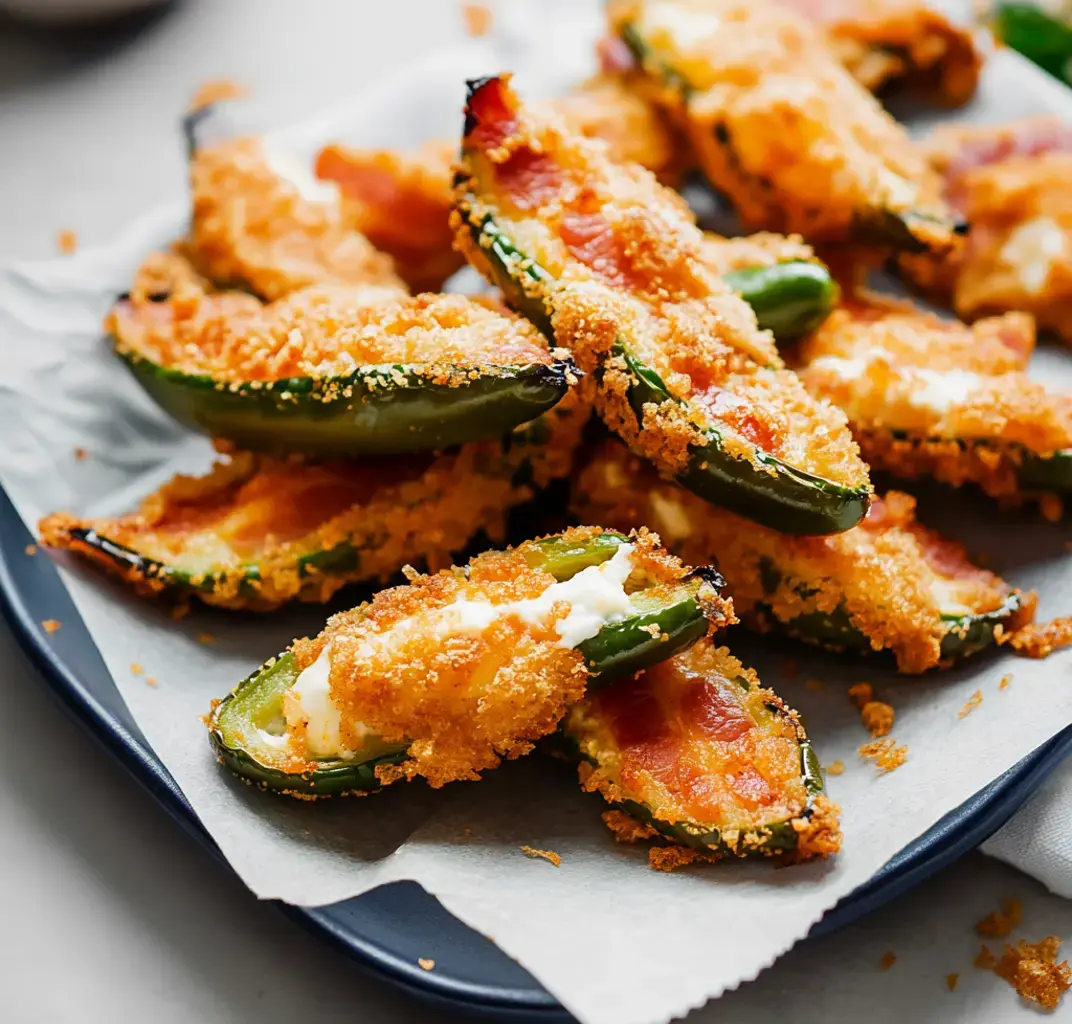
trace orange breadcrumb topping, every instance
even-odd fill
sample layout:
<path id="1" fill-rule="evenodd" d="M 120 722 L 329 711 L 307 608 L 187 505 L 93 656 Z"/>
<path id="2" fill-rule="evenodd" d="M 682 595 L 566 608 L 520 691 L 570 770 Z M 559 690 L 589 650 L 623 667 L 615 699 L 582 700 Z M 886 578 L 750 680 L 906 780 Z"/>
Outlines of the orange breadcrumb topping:
<path id="1" fill-rule="evenodd" d="M 799 233 L 814 240 L 843 241 L 871 224 L 887 230 L 890 221 L 900 222 L 901 245 L 945 251 L 956 246 L 951 214 L 940 198 L 941 182 L 899 124 L 839 64 L 819 30 L 795 12 L 775 2 L 751 0 L 680 0 L 670 3 L 647 0 L 617 0 L 608 7 L 612 32 L 620 37 L 627 27 L 642 39 L 651 57 L 634 75 L 675 121 L 686 128 L 703 170 L 713 186 L 728 197 L 746 226 Z M 678 24 L 689 24 L 691 32 L 678 31 Z"/>
<path id="2" fill-rule="evenodd" d="M 1003 898 L 1001 904 L 1001 910 L 992 912 L 975 924 L 975 930 L 980 936 L 1004 938 L 1011 934 L 1022 921 L 1022 905 L 1020 901 L 1012 898 Z"/>
<path id="3" fill-rule="evenodd" d="M 135 551 L 160 567 L 176 569 L 201 600 L 221 607 L 271 610 L 290 600 L 322 603 L 349 581 L 386 579 L 407 563 L 421 563 L 437 571 L 477 533 L 484 532 L 493 543 L 504 540 L 508 510 L 532 497 L 534 490 L 568 474 L 589 411 L 573 392 L 541 419 L 547 433 L 536 446 L 516 432 L 508 440 L 471 443 L 445 454 L 314 462 L 238 452 L 220 461 L 206 477 L 178 476 L 143 501 L 137 512 L 116 518 L 85 520 L 60 512 L 47 517 L 38 526 L 44 543 L 74 550 L 127 579 L 141 593 L 150 595 L 184 583 L 163 571 L 120 564 L 83 539 L 85 530 Z M 357 557 L 329 571 L 301 571 L 301 560 L 312 553 L 353 549 Z M 518 474 L 527 467 L 530 483 L 517 482 Z M 179 604 L 174 610 L 184 614 L 189 606 Z"/>
<path id="4" fill-rule="evenodd" d="M 969 30 L 954 24 L 943 14 L 916 0 L 779 0 L 802 15 L 817 22 L 825 32 L 827 43 L 836 57 L 862 86 L 875 93 L 892 86 L 903 86 L 926 93 L 929 100 L 956 107 L 970 99 L 977 85 L 982 59 Z"/>
<path id="5" fill-rule="evenodd" d="M 960 975 L 956 973 L 950 973 L 946 975 L 946 984 L 949 991 L 952 992 L 956 989 Z"/>
<path id="6" fill-rule="evenodd" d="M 249 94 L 248 88 L 229 78 L 207 79 L 200 84 L 190 101 L 187 108 L 188 112 L 193 112 L 220 102 L 242 98 Z"/>
<path id="7" fill-rule="evenodd" d="M 41 622 L 41 625 L 47 634 L 53 634 L 61 628 L 62 624 L 59 620 L 53 619 L 46 619 Z"/>
<path id="8" fill-rule="evenodd" d="M 705 239 L 681 199 L 641 169 L 612 163 L 604 148 L 571 132 L 565 120 L 524 107 L 503 79 L 492 79 L 473 92 L 468 106 L 469 133 L 464 141 L 466 179 L 458 184 L 454 222 L 456 243 L 475 267 L 490 276 L 488 256 L 473 239 L 467 222 L 480 223 L 489 215 L 527 257 L 548 273 L 528 290 L 530 300 L 548 307 L 556 339 L 570 349 L 581 367 L 599 377 L 594 406 L 608 425 L 668 476 L 682 473 L 695 449 L 707 445 L 710 431 L 718 429 L 725 452 L 766 472 L 757 452 L 770 452 L 789 464 L 850 486 L 866 486 L 867 474 L 840 414 L 829 405 L 812 401 L 795 376 L 784 368 L 769 333 L 757 330 L 754 312 L 713 273 L 704 258 Z M 622 350 L 659 375 L 671 400 L 648 404 L 638 413 L 628 398 L 635 373 Z M 524 274 L 523 257 L 513 271 Z"/>
<path id="9" fill-rule="evenodd" d="M 422 970 L 429 971 L 433 970 L 435 966 L 435 960 L 428 958 L 418 958 L 418 964 Z"/>
<path id="10" fill-rule="evenodd" d="M 248 294 L 233 291 L 210 293 L 186 286 L 162 300 L 123 299 L 114 306 L 105 323 L 121 351 L 132 352 L 168 368 L 194 374 L 207 374 L 222 382 L 273 381 L 292 377 L 343 378 L 364 367 L 380 367 L 385 385 L 392 381 L 392 365 L 412 366 L 428 379 L 442 383 L 464 383 L 473 365 L 515 366 L 551 363 L 553 357 L 543 336 L 528 322 L 507 312 L 490 300 L 457 295 L 422 295 L 411 298 L 396 290 L 352 288 L 337 286 L 309 286 L 267 306 Z M 324 400 L 345 396 L 339 389 L 326 388 Z"/>
<path id="11" fill-rule="evenodd" d="M 1025 625 L 1010 636 L 1008 641 L 1016 653 L 1027 657 L 1039 659 L 1044 658 L 1055 651 L 1063 649 L 1072 644 L 1072 617 L 1060 617 L 1045 623 L 1032 623 Z"/>
<path id="12" fill-rule="evenodd" d="M 885 774 L 899 768 L 907 759 L 907 746 L 903 745 L 898 746 L 894 739 L 878 739 L 863 745 L 859 749 L 860 756 L 873 761 L 879 770 L 879 774 Z"/>
<path id="13" fill-rule="evenodd" d="M 887 951 L 881 958 L 879 964 L 880 968 L 885 971 L 890 969 L 895 964 L 897 957 L 892 951 Z"/>
<path id="14" fill-rule="evenodd" d="M 491 30 L 493 22 L 493 14 L 490 8 L 483 3 L 462 3 L 462 13 L 467 34 L 472 37 L 476 38 L 484 36 Z"/>
<path id="15" fill-rule="evenodd" d="M 533 858 L 545 859 L 556 867 L 561 867 L 561 857 L 554 851 L 539 849 L 527 845 L 523 845 L 520 850 L 528 857 Z"/>
<path id="16" fill-rule="evenodd" d="M 62 254 L 72 254 L 76 252 L 78 245 L 78 239 L 76 234 L 73 230 L 67 229 L 60 231 L 57 237 L 57 247 Z"/>
<path id="17" fill-rule="evenodd" d="M 844 762 L 837 760 L 826 766 L 825 770 L 828 775 L 838 776 L 844 773 L 845 767 Z"/>
<path id="18" fill-rule="evenodd" d="M 404 287 L 394 272 L 391 257 L 379 252 L 346 222 L 337 200 L 305 198 L 297 186 L 273 170 L 258 138 L 245 138 L 198 150 L 191 164 L 193 212 L 188 250 L 195 265 L 214 282 L 233 285 L 244 284 L 266 300 L 278 299 L 293 291 L 316 284 L 370 285 L 398 288 Z"/>
<path id="19" fill-rule="evenodd" d="M 292 648 L 298 670 L 306 669 L 329 647 L 330 689 L 342 719 L 341 742 L 352 749 L 367 729 L 388 744 L 407 743 L 408 759 L 399 766 L 379 766 L 376 772 L 383 783 L 423 775 L 434 788 L 455 780 L 479 778 L 479 772 L 529 752 L 535 740 L 553 730 L 566 711 L 583 696 L 589 676 L 582 653 L 575 648 L 561 647 L 555 625 L 557 614 L 535 623 L 514 615 L 501 615 L 479 631 L 437 632 L 443 608 L 462 598 L 499 604 L 540 597 L 555 580 L 551 574 L 529 563 L 539 558 L 534 541 L 516 548 L 479 554 L 465 567 L 427 576 L 410 571 L 408 584 L 379 592 L 370 602 L 331 617 L 319 636 L 296 641 Z M 633 537 L 632 579 L 654 586 L 679 584 L 691 570 L 659 548 L 656 536 L 642 530 Z M 696 595 L 714 627 L 732 619 L 730 608 L 705 581 Z M 305 771 L 304 733 L 297 728 L 287 749 L 279 752 L 281 770 Z M 564 543 L 585 545 L 603 532 L 597 527 L 575 527 L 561 535 Z"/>
<path id="20" fill-rule="evenodd" d="M 1062 996 L 1072 985 L 1072 971 L 1067 960 L 1056 963 L 1061 941 L 1057 936 L 1049 936 L 1034 944 L 1021 940 L 1014 946 L 1005 943 L 1002 958 L 995 962 L 993 955 L 983 947 L 987 954 L 984 960 L 982 951 L 976 961 L 977 966 L 991 967 L 998 976 L 1014 987 L 1020 996 L 1047 1009 L 1055 1009 L 1059 1004 Z"/>
<path id="21" fill-rule="evenodd" d="M 657 529 L 667 546 L 694 565 L 716 560 L 732 589 L 736 612 L 750 627 L 765 630 L 775 624 L 792 633 L 799 615 L 844 613 L 875 650 L 892 650 L 902 672 L 916 673 L 937 666 L 941 660 L 941 641 L 953 625 L 941 618 L 952 602 L 957 610 L 982 612 L 999 609 L 1015 590 L 994 574 L 971 564 L 962 546 L 946 540 L 915 521 L 915 499 L 894 490 L 875 502 L 859 527 L 826 537 L 794 537 L 770 530 L 707 503 L 679 486 L 659 480 L 651 468 L 613 441 L 596 448 L 574 482 L 571 498 L 573 511 L 579 518 L 625 529 L 645 524 Z M 1025 599 L 1023 611 L 1009 618 L 1010 630 L 1030 619 L 1034 603 Z M 809 680 L 808 689 L 822 688 Z"/>
<path id="22" fill-rule="evenodd" d="M 980 705 L 983 701 L 982 691 L 977 689 L 965 704 L 958 712 L 958 718 L 963 718 Z"/>

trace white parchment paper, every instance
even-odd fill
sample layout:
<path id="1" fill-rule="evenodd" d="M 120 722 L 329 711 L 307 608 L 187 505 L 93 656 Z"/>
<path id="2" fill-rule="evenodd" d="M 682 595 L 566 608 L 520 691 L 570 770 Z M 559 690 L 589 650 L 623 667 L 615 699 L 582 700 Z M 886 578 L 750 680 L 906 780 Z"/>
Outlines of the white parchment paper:
<path id="1" fill-rule="evenodd" d="M 845 851 L 833 861 L 780 870 L 767 863 L 731 863 L 666 875 L 648 870 L 643 849 L 616 845 L 600 823 L 601 801 L 579 793 L 570 769 L 533 757 L 490 773 L 481 785 L 459 784 L 435 793 L 418 785 L 398 786 L 369 799 L 307 804 L 273 798 L 236 783 L 214 762 L 199 718 L 215 698 L 297 635 L 318 630 L 327 612 L 313 608 L 259 617 L 200 609 L 181 621 L 74 562 L 60 559 L 62 576 L 137 722 L 234 868 L 257 895 L 309 906 L 334 902 L 396 879 L 416 879 L 458 916 L 520 961 L 581 1020 L 593 1024 L 646 1024 L 682 1014 L 756 974 L 803 936 L 828 907 L 867 879 L 899 849 L 1072 720 L 1072 653 L 1033 663 L 1001 653 L 979 658 L 952 672 L 913 679 L 769 639 L 733 635 L 733 648 L 803 712 L 824 763 L 843 761 L 845 774 L 828 779 L 830 793 L 844 808 Z M 134 226 L 110 247 L 0 275 L 0 480 L 31 529 L 41 515 L 61 507 L 92 514 L 125 510 L 176 470 L 204 470 L 212 458 L 207 440 L 182 432 L 146 399 L 106 347 L 98 325 L 113 295 L 125 289 L 141 256 L 183 231 L 184 202 L 179 198 Z M 582 75 L 597 19 L 589 6 L 570 5 L 575 23 L 546 17 L 523 32 L 511 21 L 498 39 L 409 70 L 353 103 L 341 117 L 323 118 L 279 138 L 299 151 L 333 135 L 364 144 L 404 145 L 459 132 L 463 76 L 522 65 L 521 87 L 543 95 Z M 1023 515 L 1000 515 L 982 497 L 923 489 L 922 518 L 965 541 L 1017 584 L 1042 590 L 1042 617 L 1072 610 L 1072 531 Z M 980 99 L 965 116 L 988 120 L 1041 109 L 1067 110 L 1070 95 L 1007 52 L 989 66 Z M 864 678 L 898 709 L 894 738 L 910 748 L 907 764 L 882 778 L 856 752 L 867 737 L 844 690 Z M 1072 354 L 1043 351 L 1035 368 L 1056 386 L 1072 386 Z M 561 868 L 522 856 L 523 843 L 560 853 Z M 796 679 L 781 679 L 779 665 L 789 653 L 803 666 Z M 977 689 L 984 702 L 962 720 L 957 714 Z M 997 682 L 1009 671 L 1013 684 L 1001 692 Z"/>

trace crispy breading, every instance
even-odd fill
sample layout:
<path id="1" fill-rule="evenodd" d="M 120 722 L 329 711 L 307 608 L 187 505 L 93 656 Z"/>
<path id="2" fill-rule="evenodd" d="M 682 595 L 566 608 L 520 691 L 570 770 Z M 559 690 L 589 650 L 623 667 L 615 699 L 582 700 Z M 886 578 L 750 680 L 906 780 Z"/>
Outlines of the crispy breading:
<path id="1" fill-rule="evenodd" d="M 817 262 L 814 250 L 798 235 L 784 235 L 768 232 L 758 232 L 751 235 L 729 238 L 710 232 L 704 232 L 702 259 L 716 275 L 750 267 L 767 267 L 790 261 L 802 261 Z"/>
<path id="2" fill-rule="evenodd" d="M 478 778 L 480 772 L 528 752 L 536 739 L 552 731 L 569 706 L 583 697 L 588 677 L 583 655 L 575 648 L 560 646 L 554 618 L 533 622 L 514 615 L 499 616 L 482 629 L 443 633 L 435 627 L 440 610 L 458 599 L 479 600 L 493 604 L 539 597 L 555 580 L 547 571 L 532 566 L 527 556 L 534 541 L 514 549 L 488 552 L 472 559 L 467 566 L 427 576 L 410 571 L 408 585 L 387 589 L 359 607 L 333 616 L 318 637 L 299 640 L 292 646 L 298 668 L 304 670 L 330 645 L 330 690 L 342 717 L 342 742 L 352 748 L 367 729 L 387 743 L 407 743 L 408 759 L 397 767 L 379 766 L 376 773 L 384 783 L 421 774 L 435 787 L 454 780 Z M 670 583 L 683 580 L 690 570 L 659 547 L 657 537 L 643 530 L 633 538 L 632 579 Z M 716 625 L 730 618 L 729 606 L 704 582 L 698 595 Z M 604 531 L 595 527 L 576 527 L 562 535 L 567 542 L 584 546 Z"/>
<path id="3" fill-rule="evenodd" d="M 1072 616 L 1065 616 L 1043 623 L 1031 623 L 1010 634 L 1008 641 L 1015 652 L 1024 656 L 1038 659 L 1046 657 L 1055 651 L 1060 650 L 1072 645 Z"/>
<path id="4" fill-rule="evenodd" d="M 448 453 L 318 463 L 238 452 L 217 463 L 205 477 L 179 476 L 145 499 L 136 513 L 115 518 L 84 519 L 63 512 L 46 516 L 38 526 L 44 544 L 70 549 L 125 579 L 142 595 L 192 592 L 204 602 L 220 607 L 267 611 L 293 600 L 322 603 L 345 584 L 365 580 L 385 580 L 409 562 L 437 570 L 450 565 L 450 557 L 482 530 L 493 543 L 504 540 L 507 512 L 533 496 L 534 490 L 568 474 L 588 412 L 572 393 L 542 418 L 540 436 L 530 439 L 524 428 L 505 440 L 470 443 Z M 125 562 L 85 538 L 86 529 L 151 561 L 149 565 Z M 166 568 L 180 571 L 182 579 L 166 574 Z"/>
<path id="5" fill-rule="evenodd" d="M 767 629 L 773 625 L 794 632 L 794 620 L 803 615 L 828 615 L 841 609 L 874 650 L 891 650 L 902 672 L 919 673 L 940 663 L 942 638 L 953 625 L 940 617 L 949 607 L 982 612 L 1000 608 L 1014 589 L 989 571 L 970 565 L 962 546 L 946 540 L 916 522 L 914 498 L 893 490 L 875 501 L 862 524 L 844 533 L 821 537 L 793 537 L 768 529 L 708 504 L 677 485 L 659 480 L 648 466 L 615 443 L 608 442 L 597 449 L 576 477 L 572 500 L 574 512 L 582 518 L 625 529 L 646 525 L 658 531 L 668 548 L 692 563 L 715 561 L 729 584 L 737 613 L 750 628 Z"/>
<path id="6" fill-rule="evenodd" d="M 797 353 L 800 377 L 812 393 L 830 400 L 845 410 L 865 458 L 872 467 L 907 477 L 929 475 L 955 486 L 974 481 L 993 497 L 1020 498 L 1022 490 L 1017 472 L 1028 455 L 1048 456 L 1072 447 L 1072 395 L 1052 392 L 1022 371 L 1035 342 L 1030 318 L 1018 312 L 981 320 L 970 326 L 948 322 L 905 306 L 861 295 L 850 300 L 803 342 Z"/>
<path id="7" fill-rule="evenodd" d="M 960 106 L 971 98 L 977 86 L 982 59 L 970 30 L 956 25 L 943 13 L 917 0 L 779 0 L 823 28 L 828 45 L 836 57 L 863 86 L 875 93 L 891 87 L 902 87 L 925 94 L 928 99 L 949 106 Z"/>
<path id="8" fill-rule="evenodd" d="M 427 378 L 465 381 L 471 366 L 549 364 L 553 357 L 544 338 L 533 326 L 489 299 L 456 295 L 407 295 L 400 290 L 332 285 L 309 286 L 268 305 L 242 292 L 208 292 L 187 281 L 161 301 L 130 298 L 115 304 L 104 327 L 115 336 L 118 346 L 167 367 L 193 374 L 206 374 L 221 382 L 271 381 L 296 377 L 344 377 L 363 367 L 414 366 Z"/>
<path id="9" fill-rule="evenodd" d="M 1031 943 L 1021 940 L 1014 946 L 1005 943 L 1003 955 L 993 968 L 995 973 L 1013 987 L 1020 996 L 1047 1009 L 1056 1009 L 1066 991 L 1072 986 L 1072 969 L 1067 960 L 1058 963 L 1057 958 L 1062 940 L 1056 936 L 1049 936 L 1036 943 Z"/>
<path id="10" fill-rule="evenodd" d="M 595 407 L 608 425 L 669 476 L 683 472 L 692 449 L 706 444 L 711 430 L 719 430 L 725 452 L 761 467 L 757 452 L 768 451 L 791 465 L 850 486 L 866 485 L 867 476 L 840 413 L 827 404 L 813 402 L 793 374 L 785 370 L 769 333 L 758 331 L 753 310 L 723 283 L 705 260 L 705 238 L 680 199 L 640 168 L 612 164 L 601 147 L 572 133 L 563 121 L 524 107 L 502 79 L 482 83 L 469 100 L 469 133 L 464 143 L 470 180 L 460 181 L 456 196 L 456 242 L 473 265 L 490 275 L 487 259 L 465 222 L 491 216 L 525 257 L 536 262 L 550 277 L 529 291 L 549 306 L 555 336 L 600 383 L 594 394 Z M 658 374 L 674 401 L 646 405 L 639 417 L 628 396 L 635 372 L 626 359 L 633 358 Z"/>
<path id="11" fill-rule="evenodd" d="M 1022 922 L 1022 905 L 1019 900 L 1010 898 L 1002 898 L 1001 911 L 993 911 L 976 923 L 975 928 L 978 935 L 1005 938 Z"/>
<path id="12" fill-rule="evenodd" d="M 1072 206 L 1066 185 L 1072 172 L 1072 132 L 1060 118 L 1043 114 L 1000 125 L 942 127 L 935 131 L 927 143 L 927 155 L 933 167 L 943 176 L 948 200 L 972 222 L 972 230 L 962 250 L 953 257 L 938 260 L 922 257 L 903 260 L 901 269 L 918 287 L 941 298 L 950 298 L 959 316 L 967 320 L 1011 309 L 1032 312 L 1041 327 L 1053 331 L 1072 342 Z"/>
<path id="13" fill-rule="evenodd" d="M 771 0 L 616 0 L 609 8 L 611 31 L 640 40 L 642 70 L 632 76 L 687 131 L 699 162 L 712 184 L 732 201 L 746 227 L 799 232 L 810 240 L 843 241 L 871 228 L 884 242 L 942 252 L 957 247 L 954 218 L 940 198 L 940 181 L 902 127 L 841 66 L 827 46 L 822 32 L 802 16 Z"/>
<path id="14" fill-rule="evenodd" d="M 361 284 L 404 287 L 394 271 L 392 258 L 378 251 L 345 220 L 337 200 L 305 197 L 297 185 L 274 170 L 259 139 L 244 138 L 197 150 L 190 165 L 193 206 L 189 251 L 196 267 L 219 285 L 245 285 L 268 301 L 313 284 L 330 283 L 350 285 Z"/>

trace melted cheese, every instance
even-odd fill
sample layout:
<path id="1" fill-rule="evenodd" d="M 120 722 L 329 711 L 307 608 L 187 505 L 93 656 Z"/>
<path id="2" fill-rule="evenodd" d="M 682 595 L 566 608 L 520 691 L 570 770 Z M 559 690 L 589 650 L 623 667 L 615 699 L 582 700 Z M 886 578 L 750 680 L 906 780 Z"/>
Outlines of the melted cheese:
<path id="1" fill-rule="evenodd" d="M 668 38 L 676 49 L 685 50 L 718 33 L 722 27 L 722 20 L 714 13 L 691 10 L 676 2 L 648 3 L 640 20 L 642 32 L 655 38 L 661 34 Z"/>
<path id="2" fill-rule="evenodd" d="M 974 372 L 957 369 L 938 371 L 922 367 L 900 367 L 890 364 L 888 354 L 878 350 L 851 358 L 823 356 L 813 360 L 809 368 L 829 373 L 847 382 L 855 382 L 868 376 L 872 366 L 883 361 L 888 364 L 891 375 L 908 390 L 907 401 L 910 405 L 943 414 L 953 406 L 966 400 L 973 392 L 987 383 L 987 378 Z"/>
<path id="3" fill-rule="evenodd" d="M 387 632 L 367 638 L 367 645 L 388 646 L 416 628 L 426 628 L 442 636 L 456 636 L 481 632 L 496 620 L 509 614 L 535 626 L 544 626 L 557 610 L 554 626 L 559 638 L 556 645 L 571 649 L 597 634 L 604 626 L 627 617 L 635 611 L 623 585 L 632 571 L 632 544 L 621 544 L 612 558 L 596 566 L 589 566 L 569 579 L 549 586 L 539 597 L 495 605 L 489 602 L 459 598 L 425 618 L 401 622 Z M 341 738 L 342 716 L 332 697 L 329 680 L 331 644 L 326 644 L 318 658 L 300 673 L 284 697 L 284 711 L 289 732 L 300 722 L 305 722 L 305 752 L 310 757 L 354 756 L 343 748 Z M 270 738 L 272 745 L 279 746 L 288 741 L 288 736 Z M 368 732 L 359 723 L 358 734 L 363 737 Z"/>
<path id="4" fill-rule="evenodd" d="M 1000 259 L 1014 268 L 1027 293 L 1038 295 L 1043 291 L 1055 263 L 1067 254 L 1068 239 L 1065 232 L 1058 223 L 1048 217 L 1038 217 L 1025 222 L 1015 229 L 1001 248 Z"/>

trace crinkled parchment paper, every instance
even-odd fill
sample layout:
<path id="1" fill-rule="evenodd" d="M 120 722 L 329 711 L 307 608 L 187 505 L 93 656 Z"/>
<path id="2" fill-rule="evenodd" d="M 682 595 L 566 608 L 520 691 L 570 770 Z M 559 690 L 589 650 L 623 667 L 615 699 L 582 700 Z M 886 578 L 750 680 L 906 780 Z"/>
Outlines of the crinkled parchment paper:
<path id="1" fill-rule="evenodd" d="M 844 761 L 845 773 L 829 779 L 829 791 L 844 807 L 845 851 L 833 861 L 780 870 L 768 863 L 732 863 L 667 875 L 648 870 L 643 849 L 616 845 L 600 823 L 601 801 L 579 792 L 570 769 L 535 756 L 491 773 L 480 785 L 458 784 L 441 791 L 401 785 L 374 797 L 311 805 L 278 799 L 235 783 L 212 758 L 200 718 L 215 698 L 295 636 L 318 630 L 326 611 L 311 609 L 260 617 L 197 609 L 182 622 L 72 561 L 61 560 L 63 578 L 137 722 L 236 871 L 256 894 L 311 906 L 337 901 L 395 879 L 415 879 L 461 918 L 519 960 L 578 1017 L 591 1024 L 644 1024 L 679 1015 L 758 973 L 801 937 L 826 909 L 869 877 L 899 849 L 1072 720 L 1072 661 L 1067 653 L 1037 663 L 991 653 L 953 672 L 912 679 L 787 644 L 735 634 L 733 648 L 802 711 L 824 763 Z M 144 253 L 180 234 L 185 217 L 181 196 L 173 204 L 138 223 L 111 247 L 40 265 L 13 268 L 0 277 L 0 479 L 28 525 L 56 508 L 92 513 L 123 511 L 176 470 L 203 470 L 210 461 L 209 443 L 179 430 L 144 397 L 102 339 L 99 320 Z M 319 136 L 396 146 L 459 132 L 463 76 L 524 64 L 519 85 L 548 92 L 583 74 L 595 17 L 580 26 L 545 25 L 526 46 L 523 32 L 411 69 L 351 106 L 342 133 L 328 119 L 282 139 L 306 148 Z M 985 555 L 1019 585 L 1041 589 L 1043 616 L 1072 610 L 1071 532 L 1028 515 L 999 516 L 985 499 L 936 491 L 925 493 L 921 516 Z M 971 116 L 989 119 L 1068 103 L 1068 94 L 1006 53 L 987 70 L 986 87 Z M 910 748 L 906 765 L 883 777 L 856 750 L 868 739 L 844 690 L 864 678 L 897 708 L 896 740 Z M 1072 354 L 1045 351 L 1037 359 L 1039 371 L 1072 383 Z M 562 867 L 524 857 L 522 844 L 557 851 Z M 795 681 L 779 678 L 779 655 L 789 652 L 803 668 Z M 978 689 L 983 703 L 963 719 L 957 713 Z M 159 681 L 154 689 L 130 669 L 134 662 Z M 998 681 L 1011 671 L 1012 685 L 999 692 Z"/>

